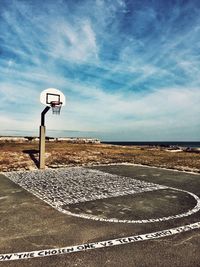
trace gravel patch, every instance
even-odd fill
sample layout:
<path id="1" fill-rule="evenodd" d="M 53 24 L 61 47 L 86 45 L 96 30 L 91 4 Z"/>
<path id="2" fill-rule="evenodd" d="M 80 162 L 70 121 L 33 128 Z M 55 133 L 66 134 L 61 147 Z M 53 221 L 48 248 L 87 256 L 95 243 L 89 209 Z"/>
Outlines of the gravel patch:
<path id="1" fill-rule="evenodd" d="M 7 172 L 6 176 L 14 182 L 18 184 L 25 189 L 47 202 L 56 207 L 69 204 L 72 204 L 94 200 L 127 195 L 168 188 L 165 186 L 137 180 L 133 178 L 120 176 L 102 172 L 101 171 L 89 169 L 81 167 L 70 167 L 68 168 L 57 169 L 39 170 L 33 171 Z"/>

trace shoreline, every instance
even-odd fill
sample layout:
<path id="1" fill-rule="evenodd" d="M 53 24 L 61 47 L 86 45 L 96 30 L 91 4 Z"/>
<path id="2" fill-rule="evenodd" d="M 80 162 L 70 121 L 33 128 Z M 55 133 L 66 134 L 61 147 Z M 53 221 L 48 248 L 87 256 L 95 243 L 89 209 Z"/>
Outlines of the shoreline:
<path id="1" fill-rule="evenodd" d="M 58 137 L 46 136 L 46 141 L 54 142 L 58 142 L 79 143 L 92 143 L 110 145 L 119 146 L 123 146 L 146 147 L 144 146 L 155 148 L 153 147 L 172 150 L 176 150 L 180 149 L 184 150 L 195 149 L 200 150 L 200 141 L 104 141 L 97 138 L 89 137 Z M 32 136 L 22 135 L 18 136 L 6 135 L 0 135 L 0 143 L 3 142 L 17 142 L 21 143 L 26 142 L 39 142 L 39 137 L 37 136 Z"/>

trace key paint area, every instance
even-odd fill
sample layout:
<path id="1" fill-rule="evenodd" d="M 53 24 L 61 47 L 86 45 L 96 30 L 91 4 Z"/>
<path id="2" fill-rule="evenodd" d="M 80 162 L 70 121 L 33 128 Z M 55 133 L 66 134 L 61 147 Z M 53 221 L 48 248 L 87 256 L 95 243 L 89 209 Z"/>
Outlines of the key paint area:
<path id="1" fill-rule="evenodd" d="M 138 179 L 106 173 L 98 170 L 94 170 L 81 167 L 72 167 L 53 170 L 49 169 L 44 171 L 18 172 L 11 172 L 6 174 L 8 178 L 50 205 L 62 213 L 82 218 L 95 220 L 99 221 L 121 223 L 148 223 L 165 221 L 180 218 L 186 217 L 195 213 L 200 210 L 200 198 L 193 193 L 183 190 L 143 181 Z M 132 198 L 139 195 L 144 199 L 149 192 L 156 195 L 157 191 L 162 192 L 167 192 L 163 194 L 168 196 L 171 191 L 181 194 L 185 194 L 185 198 L 189 196 L 192 201 L 192 205 L 182 212 L 177 211 L 177 214 L 173 214 L 174 208 L 169 210 L 169 214 L 164 216 L 152 216 L 154 209 L 149 216 L 151 217 L 144 216 L 144 218 L 136 219 L 129 217 L 128 219 L 124 216 L 119 217 L 117 212 L 112 216 L 112 212 L 108 216 L 105 215 L 106 211 L 100 211 L 100 214 L 95 214 L 91 208 L 89 211 L 81 210 L 81 206 L 86 206 L 91 203 L 95 205 L 99 201 L 104 200 L 108 203 L 112 198 L 119 202 L 119 206 L 121 199 L 129 196 Z M 161 207 L 161 210 L 167 211 L 168 207 Z M 112 211 L 113 206 L 110 206 L 110 210 Z"/>

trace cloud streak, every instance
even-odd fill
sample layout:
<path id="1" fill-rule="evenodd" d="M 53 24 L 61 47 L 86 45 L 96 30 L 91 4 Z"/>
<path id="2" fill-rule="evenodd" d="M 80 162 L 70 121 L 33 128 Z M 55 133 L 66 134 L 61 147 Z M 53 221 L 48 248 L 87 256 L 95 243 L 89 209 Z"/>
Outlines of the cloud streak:
<path id="1" fill-rule="evenodd" d="M 49 87 L 57 87 L 65 93 L 68 101 L 59 118 L 55 118 L 48 114 L 47 126 L 52 129 L 65 130 L 95 131 L 99 137 L 106 139 L 143 140 L 191 140 L 198 140 L 198 134 L 200 127 L 198 122 L 199 112 L 198 104 L 200 99 L 200 58 L 199 54 L 200 44 L 200 20 L 199 16 L 200 6 L 199 1 L 157 1 L 153 3 L 146 1 L 111 0 L 61 1 L 54 2 L 49 0 L 44 3 L 37 1 L 18 1 L 10 0 L 1 2 L 0 13 L 0 94 L 2 101 L 0 109 L 0 131 L 21 129 L 35 131 L 38 127 L 40 114 L 42 107 L 38 102 L 40 91 Z"/>

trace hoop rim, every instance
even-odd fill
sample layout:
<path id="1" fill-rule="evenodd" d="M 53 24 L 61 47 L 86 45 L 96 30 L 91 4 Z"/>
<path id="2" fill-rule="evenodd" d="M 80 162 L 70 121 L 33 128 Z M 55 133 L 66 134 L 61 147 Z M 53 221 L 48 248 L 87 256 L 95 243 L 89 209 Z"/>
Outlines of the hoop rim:
<path id="1" fill-rule="evenodd" d="M 51 104 L 50 102 L 51 107 L 60 106 L 62 106 L 63 103 L 60 101 L 51 101 Z"/>

